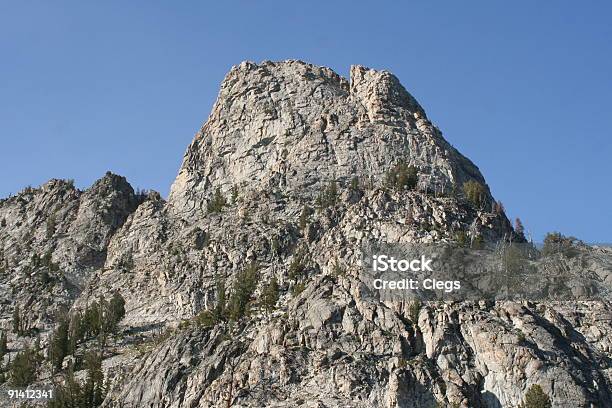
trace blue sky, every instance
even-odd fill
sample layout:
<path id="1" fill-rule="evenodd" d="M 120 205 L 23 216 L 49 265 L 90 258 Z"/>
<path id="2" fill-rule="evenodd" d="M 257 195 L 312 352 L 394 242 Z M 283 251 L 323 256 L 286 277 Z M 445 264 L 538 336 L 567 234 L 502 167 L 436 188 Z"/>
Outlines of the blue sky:
<path id="1" fill-rule="evenodd" d="M 187 146 L 208 115 L 226 71 L 242 60 L 279 60 L 293 58 L 331 67 L 344 76 L 352 63 L 393 71 L 425 108 L 430 118 L 440 127 L 448 140 L 481 168 L 495 196 L 503 202 L 510 217 L 519 216 L 537 241 L 548 231 L 558 230 L 590 242 L 612 242 L 612 132 L 612 3 L 605 1 L 574 2 L 564 1 L 472 1 L 382 2 L 328 1 L 324 2 L 252 1 L 203 2 L 119 1 L 0 1 L 0 197 L 30 185 L 38 185 L 50 178 L 73 178 L 79 187 L 86 187 L 109 170 L 126 176 L 135 187 L 156 189 L 166 196 Z"/>

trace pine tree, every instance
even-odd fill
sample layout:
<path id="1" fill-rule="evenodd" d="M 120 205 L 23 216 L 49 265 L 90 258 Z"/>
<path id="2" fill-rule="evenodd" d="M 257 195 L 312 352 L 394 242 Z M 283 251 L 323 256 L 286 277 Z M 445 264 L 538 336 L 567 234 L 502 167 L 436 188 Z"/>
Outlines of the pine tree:
<path id="1" fill-rule="evenodd" d="M 412 190 L 417 186 L 418 180 L 418 172 L 416 167 L 407 165 L 404 161 L 401 161 L 386 173 L 383 181 L 386 188 L 392 189 L 397 191 L 408 190 Z"/>
<path id="2" fill-rule="evenodd" d="M 68 353 L 75 353 L 78 343 L 85 337 L 83 327 L 83 318 L 81 313 L 78 311 L 71 316 L 69 326 L 69 342 Z"/>
<path id="3" fill-rule="evenodd" d="M 87 376 L 82 388 L 83 398 L 83 406 L 89 408 L 99 407 L 104 399 L 106 392 L 104 381 L 104 375 L 101 366 L 102 361 L 101 357 L 97 352 L 90 351 L 85 354 L 84 365 L 87 372 Z"/>
<path id="4" fill-rule="evenodd" d="M 288 272 L 288 276 L 290 280 L 300 280 L 303 276 L 306 270 L 306 257 L 304 248 L 300 248 L 294 255 L 292 261 L 289 266 Z"/>
<path id="5" fill-rule="evenodd" d="M 68 369 L 65 375 L 63 384 L 55 384 L 55 391 L 53 399 L 49 400 L 46 408 L 80 408 L 84 406 L 83 391 L 81 384 L 75 379 L 72 366 L 68 368 Z"/>
<path id="6" fill-rule="evenodd" d="M 496 215 L 497 214 L 501 215 L 505 213 L 505 208 L 502 202 L 500 201 L 495 201 L 493 205 L 493 211 Z"/>
<path id="7" fill-rule="evenodd" d="M 5 333 L 4 330 L 0 336 L 0 365 L 2 362 L 2 360 L 4 356 L 8 351 L 8 344 L 6 331 Z"/>
<path id="8" fill-rule="evenodd" d="M 360 191 L 360 186 L 358 177 L 354 176 L 351 180 L 350 187 L 349 187 L 351 191 L 356 192 Z"/>
<path id="9" fill-rule="evenodd" d="M 125 315 L 125 300 L 119 292 L 115 292 L 112 297 L 109 303 L 110 312 L 109 315 L 109 319 L 111 322 L 111 331 L 114 332 L 116 331 L 117 325 L 123 318 Z"/>
<path id="10" fill-rule="evenodd" d="M 476 208 L 481 208 L 484 206 L 486 199 L 486 190 L 484 186 L 478 182 L 474 180 L 469 180 L 463 184 L 463 191 L 468 201 L 472 203 Z"/>
<path id="11" fill-rule="evenodd" d="M 232 204 L 236 204 L 238 200 L 238 195 L 239 195 L 238 191 L 238 187 L 235 185 L 233 185 L 232 188 L 231 192 L 231 196 Z"/>
<path id="12" fill-rule="evenodd" d="M 273 277 L 269 283 L 265 286 L 262 292 L 262 304 L 264 308 L 267 312 L 271 312 L 274 308 L 279 298 L 279 286 L 276 277 Z"/>
<path id="13" fill-rule="evenodd" d="M 338 191 L 336 181 L 332 180 L 319 195 L 316 200 L 317 205 L 321 208 L 325 208 L 334 206 L 337 202 L 338 198 Z"/>
<path id="14" fill-rule="evenodd" d="M 252 262 L 245 267 L 243 271 L 239 273 L 234 283 L 228 306 L 228 311 L 230 319 L 236 321 L 246 315 L 252 295 L 257 285 L 258 273 L 258 266 L 256 262 Z"/>
<path id="15" fill-rule="evenodd" d="M 310 209 L 307 205 L 304 205 L 299 219 L 299 226 L 300 230 L 305 230 L 306 227 L 308 222 L 308 218 L 310 214 L 311 214 Z"/>
<path id="16" fill-rule="evenodd" d="M 86 337 L 94 337 L 100 334 L 102 330 L 102 317 L 100 305 L 95 300 L 87 307 L 84 313 L 83 318 L 83 329 Z"/>
<path id="17" fill-rule="evenodd" d="M 52 238 L 56 231 L 56 226 L 57 224 L 55 215 L 51 215 L 47 218 L 46 225 L 46 238 L 48 239 Z"/>
<path id="18" fill-rule="evenodd" d="M 216 213 L 221 212 L 223 207 L 227 204 L 227 202 L 221 191 L 220 187 L 217 187 L 213 196 L 211 200 L 207 205 L 207 209 L 209 213 Z"/>
<path id="19" fill-rule="evenodd" d="M 525 239 L 524 231 L 524 227 L 521 220 L 517 217 L 515 220 L 515 224 L 514 228 L 516 233 L 520 238 Z"/>
<path id="20" fill-rule="evenodd" d="M 10 384 L 17 387 L 26 387 L 34 381 L 36 377 L 36 362 L 31 349 L 26 346 L 26 348 L 17 354 L 11 365 L 10 372 Z"/>
<path id="21" fill-rule="evenodd" d="M 63 360 L 68 354 L 70 344 L 68 335 L 69 325 L 67 319 L 64 317 L 60 317 L 58 326 L 54 332 L 50 341 L 48 356 L 54 371 L 58 371 L 62 369 Z"/>
<path id="22" fill-rule="evenodd" d="M 551 408 L 552 404 L 550 399 L 543 391 L 540 385 L 534 383 L 527 391 L 523 403 L 519 406 L 522 408 Z"/>
<path id="23" fill-rule="evenodd" d="M 417 299 L 412 302 L 411 303 L 409 307 L 409 316 L 411 321 L 415 326 L 418 322 L 419 315 L 422 307 L 422 306 L 421 302 Z"/>
<path id="24" fill-rule="evenodd" d="M 215 277 L 216 287 L 216 303 L 215 307 L 213 311 L 213 317 L 216 322 L 225 319 L 226 315 L 226 290 L 225 279 L 218 276 Z"/>
<path id="25" fill-rule="evenodd" d="M 13 312 L 12 320 L 12 324 L 13 332 L 18 335 L 21 335 L 23 327 L 22 326 L 21 316 L 20 309 L 19 305 L 16 305 Z"/>

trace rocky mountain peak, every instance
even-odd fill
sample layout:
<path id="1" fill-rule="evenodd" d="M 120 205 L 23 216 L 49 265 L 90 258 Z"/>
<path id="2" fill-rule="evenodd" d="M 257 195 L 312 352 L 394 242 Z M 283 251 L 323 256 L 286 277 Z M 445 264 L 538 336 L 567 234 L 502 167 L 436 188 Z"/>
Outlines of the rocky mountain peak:
<path id="1" fill-rule="evenodd" d="M 420 190 L 450 191 L 455 186 L 473 178 L 484 185 L 484 180 L 477 167 L 446 142 L 437 128 L 431 123 L 418 103 L 391 73 L 358 66 L 352 66 L 350 82 L 328 68 L 291 60 L 282 62 L 242 63 L 232 69 L 225 79 L 211 115 L 187 150 L 179 174 L 172 187 L 169 199 L 170 206 L 179 213 L 196 215 L 204 209 L 217 187 L 226 192 L 235 187 L 252 191 L 277 191 L 310 199 L 331 181 L 347 186 L 353 178 L 370 183 L 380 183 L 386 172 L 401 161 L 418 168 Z"/>
<path id="2" fill-rule="evenodd" d="M 398 109 L 405 110 L 404 120 L 415 122 L 419 119 L 427 119 L 423 109 L 416 100 L 402 85 L 397 77 L 387 71 L 378 71 L 359 65 L 352 65 L 350 71 L 350 90 L 351 96 L 361 102 L 367 109 L 371 121 L 388 117 L 397 112 Z"/>

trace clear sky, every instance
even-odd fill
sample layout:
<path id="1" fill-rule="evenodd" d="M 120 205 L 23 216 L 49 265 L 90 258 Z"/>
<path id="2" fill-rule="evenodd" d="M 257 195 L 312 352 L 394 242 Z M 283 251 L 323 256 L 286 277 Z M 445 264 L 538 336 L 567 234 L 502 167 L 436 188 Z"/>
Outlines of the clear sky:
<path id="1" fill-rule="evenodd" d="M 166 196 L 187 146 L 208 115 L 226 71 L 241 61 L 299 59 L 329 67 L 346 76 L 351 63 L 392 71 L 425 108 L 431 120 L 439 126 L 448 140 L 481 168 L 495 196 L 503 202 L 510 217 L 519 216 L 537 241 L 548 231 L 558 230 L 590 242 L 612 242 L 612 3 L 608 1 L 406 1 L 402 2 L 318 1 L 6 1 L 0 0 L 0 197 L 30 185 L 36 186 L 51 178 L 73 178 L 79 187 L 86 187 L 109 170 L 125 176 L 135 187 L 156 189 Z"/>

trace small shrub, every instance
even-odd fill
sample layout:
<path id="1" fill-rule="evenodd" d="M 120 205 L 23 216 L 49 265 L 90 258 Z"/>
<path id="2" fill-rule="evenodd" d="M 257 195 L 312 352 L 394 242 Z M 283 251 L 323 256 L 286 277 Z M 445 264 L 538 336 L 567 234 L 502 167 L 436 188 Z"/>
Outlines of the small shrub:
<path id="1" fill-rule="evenodd" d="M 304 291 L 306 286 L 305 283 L 301 282 L 299 282 L 292 286 L 292 294 L 295 296 L 297 296 Z"/>
<path id="2" fill-rule="evenodd" d="M 527 391 L 524 398 L 523 403 L 519 406 L 522 408 L 551 408 L 552 404 L 550 399 L 543 391 L 540 385 L 534 383 Z"/>
<path id="3" fill-rule="evenodd" d="M 211 327 L 215 325 L 217 321 L 215 318 L 214 313 L 210 311 L 206 310 L 204 310 L 196 315 L 195 320 L 195 321 L 198 326 L 205 327 Z"/>
<path id="4" fill-rule="evenodd" d="M 546 256 L 558 253 L 560 253 L 568 257 L 574 257 L 577 253 L 576 244 L 580 242 L 577 238 L 573 237 L 568 237 L 558 232 L 553 232 L 547 234 L 544 240 L 544 244 L 542 250 L 542 254 Z"/>
<path id="5" fill-rule="evenodd" d="M 323 191 L 319 195 L 316 200 L 316 203 L 319 208 L 325 208 L 334 206 L 337 202 L 338 198 L 338 193 L 336 181 L 331 181 Z"/>
<path id="6" fill-rule="evenodd" d="M 342 268 L 338 262 L 336 262 L 333 267 L 332 272 L 332 276 L 336 278 L 338 278 L 336 277 L 346 276 L 346 271 Z"/>
<path id="7" fill-rule="evenodd" d="M 421 302 L 419 300 L 415 300 L 413 301 L 412 301 L 409 307 L 409 317 L 411 321 L 416 326 L 422 306 Z"/>
<path id="8" fill-rule="evenodd" d="M 487 197 L 486 190 L 484 186 L 478 182 L 474 180 L 469 180 L 463 184 L 463 190 L 464 194 L 467 199 L 474 207 L 478 208 L 482 208 L 484 205 Z"/>
<path id="9" fill-rule="evenodd" d="M 387 172 L 384 177 L 384 187 L 398 191 L 407 190 L 411 190 L 415 188 L 418 182 L 418 172 L 416 167 L 407 165 L 405 162 L 401 161 Z"/>
<path id="10" fill-rule="evenodd" d="M 17 387 L 26 387 L 34 381 L 36 377 L 36 360 L 34 354 L 30 348 L 26 346 L 26 348 L 17 354 L 10 366 L 10 385 Z"/>
<path id="11" fill-rule="evenodd" d="M 299 219 L 299 226 L 300 230 L 304 231 L 306 229 L 308 222 L 309 217 L 311 214 L 311 209 L 306 205 L 304 205 Z"/>
<path id="12" fill-rule="evenodd" d="M 291 263 L 288 272 L 288 276 L 290 280 L 299 280 L 304 276 L 306 268 L 306 257 L 305 252 L 302 248 L 295 253 Z"/>
<path id="13" fill-rule="evenodd" d="M 259 274 L 258 271 L 259 268 L 256 262 L 251 262 L 237 276 L 234 284 L 232 290 L 228 305 L 228 315 L 231 320 L 237 321 L 247 314 L 251 298 L 256 288 Z"/>
<path id="14" fill-rule="evenodd" d="M 465 231 L 457 231 L 455 235 L 455 239 L 459 247 L 463 247 L 464 248 L 469 246 L 469 240 L 468 236 Z"/>
<path id="15" fill-rule="evenodd" d="M 210 213 L 216 213 L 221 212 L 223 208 L 227 203 L 227 202 L 221 191 L 220 187 L 217 187 L 213 196 L 207 205 L 207 211 Z"/>
<path id="16" fill-rule="evenodd" d="M 52 238 L 56 231 L 57 224 L 55 215 L 51 215 L 47 218 L 46 225 L 46 238 L 48 239 Z"/>
<path id="17" fill-rule="evenodd" d="M 274 308 L 279 298 L 279 287 L 277 279 L 274 276 L 269 283 L 265 286 L 262 292 L 262 302 L 261 300 L 262 305 L 267 312 L 271 312 Z"/>
<path id="18" fill-rule="evenodd" d="M 483 249 L 484 245 L 484 239 L 482 235 L 479 234 L 475 236 L 472 241 L 471 248 L 476 250 Z"/>

